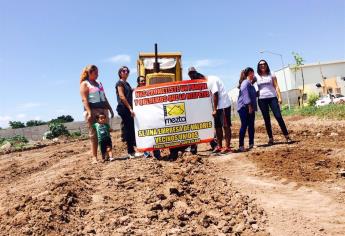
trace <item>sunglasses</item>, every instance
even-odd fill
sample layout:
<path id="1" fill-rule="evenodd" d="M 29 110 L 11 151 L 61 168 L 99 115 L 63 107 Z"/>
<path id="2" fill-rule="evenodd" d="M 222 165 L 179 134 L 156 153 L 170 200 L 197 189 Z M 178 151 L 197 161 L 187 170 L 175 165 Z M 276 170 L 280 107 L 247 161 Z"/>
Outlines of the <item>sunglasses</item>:
<path id="1" fill-rule="evenodd" d="M 264 65 L 268 65 L 265 63 L 259 63 L 260 66 Z"/>
<path id="2" fill-rule="evenodd" d="M 146 83 L 146 81 L 144 80 L 142 80 L 138 82 L 142 83 Z"/>

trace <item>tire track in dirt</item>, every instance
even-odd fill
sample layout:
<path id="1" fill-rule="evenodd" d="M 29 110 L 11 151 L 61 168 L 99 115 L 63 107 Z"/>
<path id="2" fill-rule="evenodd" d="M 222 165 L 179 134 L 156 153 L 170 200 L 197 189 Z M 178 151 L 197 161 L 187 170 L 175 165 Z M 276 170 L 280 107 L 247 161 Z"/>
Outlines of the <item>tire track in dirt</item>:
<path id="1" fill-rule="evenodd" d="M 242 154 L 234 154 L 224 157 L 212 160 L 222 169 L 222 173 L 244 194 L 248 194 L 251 197 L 256 198 L 259 205 L 262 206 L 267 213 L 269 225 L 268 230 L 273 235 L 345 235 L 345 217 L 344 204 L 339 203 L 329 195 L 314 188 L 308 187 L 277 176 L 272 177 L 272 173 L 269 173 L 265 176 L 261 176 L 262 170 L 258 169 L 255 165 Z"/>
<path id="2" fill-rule="evenodd" d="M 65 158 L 78 154 L 87 150 L 85 143 L 77 146 L 75 143 L 68 144 L 60 144 L 43 148 L 40 151 L 36 150 L 31 150 L 18 153 L 17 152 L 8 154 L 2 155 L 0 159 L 0 186 L 5 186 L 9 184 L 13 185 L 15 181 L 19 181 L 23 178 L 28 178 L 29 175 L 42 171 L 44 171 L 56 163 Z"/>

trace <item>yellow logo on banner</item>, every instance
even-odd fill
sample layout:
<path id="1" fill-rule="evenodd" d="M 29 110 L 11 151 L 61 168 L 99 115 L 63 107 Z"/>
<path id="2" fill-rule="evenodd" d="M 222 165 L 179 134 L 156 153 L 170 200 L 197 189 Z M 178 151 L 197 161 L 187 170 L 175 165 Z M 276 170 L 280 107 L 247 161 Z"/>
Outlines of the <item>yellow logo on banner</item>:
<path id="1" fill-rule="evenodd" d="M 166 109 L 167 116 L 177 116 L 184 115 L 185 113 L 185 104 L 183 103 L 173 103 L 175 104 L 171 104 L 165 105 L 165 109 Z"/>
<path id="2" fill-rule="evenodd" d="M 185 103 L 183 102 L 180 103 L 166 104 L 163 105 L 164 113 L 164 117 L 165 125 L 174 125 L 186 123 L 186 118 Z"/>

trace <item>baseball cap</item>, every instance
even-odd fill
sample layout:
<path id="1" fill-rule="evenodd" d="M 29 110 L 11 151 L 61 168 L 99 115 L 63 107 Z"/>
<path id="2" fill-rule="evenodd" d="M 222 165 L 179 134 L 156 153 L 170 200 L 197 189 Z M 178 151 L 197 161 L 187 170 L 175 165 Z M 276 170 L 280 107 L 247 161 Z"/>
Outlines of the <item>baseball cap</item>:
<path id="1" fill-rule="evenodd" d="M 188 73 L 192 72 L 196 72 L 196 71 L 195 67 L 189 67 L 188 69 Z"/>

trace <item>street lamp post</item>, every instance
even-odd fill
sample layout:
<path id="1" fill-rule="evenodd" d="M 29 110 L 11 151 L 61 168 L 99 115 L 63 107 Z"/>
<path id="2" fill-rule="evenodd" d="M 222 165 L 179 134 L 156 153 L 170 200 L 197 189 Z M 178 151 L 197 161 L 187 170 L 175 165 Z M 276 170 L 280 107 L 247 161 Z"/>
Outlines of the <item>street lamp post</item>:
<path id="1" fill-rule="evenodd" d="M 265 50 L 261 50 L 263 51 L 260 51 L 260 53 L 269 53 L 271 54 L 280 56 L 281 60 L 283 73 L 284 77 L 285 84 L 287 92 L 288 108 L 290 111 L 290 106 L 289 91 L 287 85 L 286 76 L 285 74 L 284 63 L 282 54 L 277 53 Z"/>

